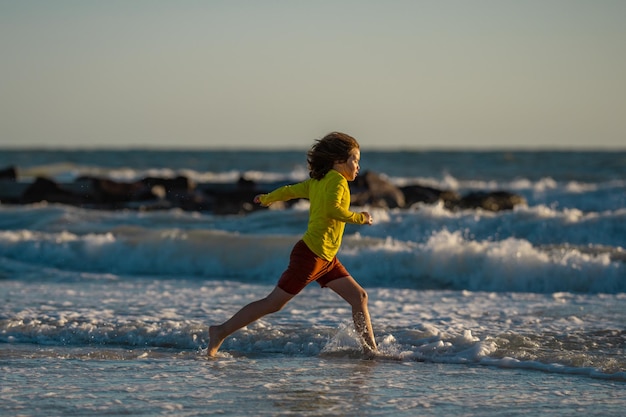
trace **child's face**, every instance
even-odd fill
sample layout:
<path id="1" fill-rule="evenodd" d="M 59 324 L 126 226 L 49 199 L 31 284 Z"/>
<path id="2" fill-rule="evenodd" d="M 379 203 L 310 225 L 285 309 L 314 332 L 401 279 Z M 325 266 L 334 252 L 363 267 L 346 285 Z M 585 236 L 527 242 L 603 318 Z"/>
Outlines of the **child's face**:
<path id="1" fill-rule="evenodd" d="M 349 158 L 344 162 L 336 162 L 333 167 L 333 168 L 345 177 L 349 181 L 353 181 L 356 177 L 360 169 L 360 149 L 356 148 L 350 151 Z"/>

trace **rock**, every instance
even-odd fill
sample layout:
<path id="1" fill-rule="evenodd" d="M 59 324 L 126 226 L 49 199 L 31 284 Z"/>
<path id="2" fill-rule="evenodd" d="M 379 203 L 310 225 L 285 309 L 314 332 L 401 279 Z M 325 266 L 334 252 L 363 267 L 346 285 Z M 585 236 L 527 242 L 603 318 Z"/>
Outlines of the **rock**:
<path id="1" fill-rule="evenodd" d="M 147 186 L 140 181 L 128 183 L 124 182 L 119 182 L 108 179 L 93 179 L 93 186 L 97 201 L 102 204 L 112 204 L 129 202 L 134 201 L 144 201 L 158 198 L 151 191 L 151 187 Z"/>
<path id="2" fill-rule="evenodd" d="M 351 203 L 358 206 L 369 205 L 374 207 L 389 208 L 403 208 L 406 204 L 404 194 L 400 189 L 381 175 L 370 171 L 366 171 L 358 176 L 350 185 L 351 195 Z"/>
<path id="3" fill-rule="evenodd" d="M 524 197 L 505 191 L 495 191 L 493 192 L 473 192 L 466 195 L 459 201 L 458 208 L 463 209 L 473 209 L 480 208 L 486 210 L 495 212 L 505 210 L 512 210 L 517 205 L 526 205 L 527 203 Z"/>
<path id="4" fill-rule="evenodd" d="M 18 183 L 17 180 L 17 169 L 12 166 L 0 170 L 0 202 L 4 203 L 15 204 L 19 203 L 21 197 L 25 189 L 24 184 Z"/>
<path id="5" fill-rule="evenodd" d="M 179 208 L 189 211 L 207 211 L 223 215 L 248 213 L 261 208 L 253 202 L 255 195 L 272 191 L 286 183 L 260 183 L 241 177 L 235 183 L 204 183 L 196 185 L 185 176 L 170 178 L 147 177 L 141 180 L 127 183 L 104 178 L 82 177 L 71 183 L 60 185 L 50 179 L 39 177 L 31 184 L 17 182 L 17 171 L 13 166 L 0 171 L 0 202 L 11 204 L 28 204 L 43 201 L 101 209 L 122 209 L 153 210 Z M 353 205 L 358 206 L 366 205 L 383 208 L 402 208 L 419 203 L 432 204 L 442 201 L 447 209 L 482 209 L 492 211 L 509 210 L 520 204 L 526 204 L 525 198 L 505 191 L 485 192 L 474 192 L 462 197 L 456 192 L 418 185 L 398 187 L 393 184 L 383 175 L 366 171 L 353 182 L 349 183 Z M 297 201 L 283 203 L 282 207 L 289 207 Z M 282 206 L 275 203 L 274 210 Z"/>
<path id="6" fill-rule="evenodd" d="M 407 207 L 417 203 L 434 204 L 439 201 L 443 201 L 445 207 L 450 210 L 461 209 L 475 209 L 479 208 L 490 211 L 512 210 L 516 205 L 526 204 L 526 200 L 520 196 L 506 191 L 484 192 L 472 192 L 462 197 L 457 192 L 444 190 L 417 185 L 412 185 L 401 188 L 407 202 Z"/>
<path id="7" fill-rule="evenodd" d="M 140 181 L 149 192 L 156 198 L 169 201 L 173 206 L 182 208 L 191 211 L 198 211 L 206 209 L 204 201 L 201 196 L 195 193 L 195 185 L 188 177 L 182 176 L 178 176 L 173 178 L 146 177 Z"/>
<path id="8" fill-rule="evenodd" d="M 146 177 L 139 182 L 150 189 L 157 187 L 161 187 L 165 190 L 166 198 L 170 199 L 175 198 L 182 194 L 186 194 L 194 190 L 195 186 L 191 180 L 184 176 L 179 176 L 172 178 Z"/>
<path id="9" fill-rule="evenodd" d="M 260 208 L 260 206 L 253 203 L 253 199 L 257 193 L 250 190 L 233 190 L 214 193 L 211 194 L 211 212 L 218 215 L 241 214 L 245 214 Z"/>
<path id="10" fill-rule="evenodd" d="M 443 201 L 445 207 L 449 209 L 455 206 L 461 198 L 459 194 L 453 191 L 441 190 L 431 187 L 416 185 L 411 185 L 409 186 L 405 186 L 400 188 L 404 195 L 407 206 L 411 206 L 417 203 L 434 204 L 439 201 Z"/>
<path id="11" fill-rule="evenodd" d="M 215 214 L 221 215 L 238 214 L 245 214 L 261 208 L 252 201 L 257 194 L 269 192 L 266 190 L 259 190 L 256 182 L 240 177 L 235 186 L 228 186 L 204 187 L 204 192 L 208 197 L 211 203 L 211 211 Z"/>
<path id="12" fill-rule="evenodd" d="M 10 181 L 15 182 L 17 179 L 17 170 L 15 167 L 11 166 L 0 170 L 0 180 L 5 181 Z"/>
<path id="13" fill-rule="evenodd" d="M 80 195 L 62 188 L 55 182 L 49 179 L 41 177 L 37 177 L 35 181 L 25 190 L 20 199 L 20 204 L 30 204 L 45 201 L 52 203 L 58 203 L 72 205 L 82 205 L 87 202 L 86 198 Z"/>

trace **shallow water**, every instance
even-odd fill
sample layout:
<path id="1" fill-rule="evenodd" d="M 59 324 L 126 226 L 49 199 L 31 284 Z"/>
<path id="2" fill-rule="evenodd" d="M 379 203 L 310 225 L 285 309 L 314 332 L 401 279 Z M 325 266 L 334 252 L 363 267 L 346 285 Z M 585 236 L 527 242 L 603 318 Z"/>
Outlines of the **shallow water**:
<path id="1" fill-rule="evenodd" d="M 580 377 L 516 369 L 507 370 L 475 365 L 458 365 L 386 360 L 366 360 L 343 355 L 310 357 L 276 354 L 225 356 L 209 361 L 199 352 L 179 352 L 171 349 L 147 350 L 110 349 L 106 355 L 88 348 L 34 347 L 0 345 L 0 369 L 2 373 L 2 401 L 0 411 L 3 415 L 60 416 L 85 415 L 162 415 L 195 416 L 205 415 L 258 416 L 290 415 L 307 416 L 409 416 L 472 415 L 489 416 L 534 414 L 548 416 L 583 415 L 595 416 L 620 415 L 626 405 L 626 391 L 623 383 L 612 381 L 598 381 Z"/>
<path id="2" fill-rule="evenodd" d="M 24 206 L 0 205 L 0 415 L 50 416 L 59 415 L 318 415 L 322 416 L 395 415 L 620 415 L 626 407 L 626 205 L 625 152 L 369 152 L 363 150 L 362 168 L 381 172 L 398 185 L 417 183 L 461 192 L 504 189 L 523 195 L 529 204 L 499 214 L 477 210 L 448 211 L 440 204 L 394 209 L 368 208 L 376 219 L 373 227 L 348 226 L 339 258 L 368 292 L 373 325 L 382 356 L 374 360 L 364 360 L 353 332 L 350 307 L 331 291 L 312 284 L 281 311 L 239 331 L 224 342 L 218 360 L 205 359 L 208 326 L 225 320 L 244 304 L 269 294 L 285 267 L 290 249 L 306 228 L 308 206 L 303 201 L 286 210 L 261 210 L 245 216 L 219 216 L 206 212 L 120 210 L 104 211 L 44 203 Z M 146 175 L 163 176 L 186 175 L 195 181 L 234 182 L 241 175 L 261 181 L 296 181 L 306 177 L 304 152 L 24 151 L 0 152 L 0 166 L 16 162 L 24 182 L 43 174 L 60 181 L 71 181 L 81 175 L 100 175 L 119 180 L 133 180 Z"/>

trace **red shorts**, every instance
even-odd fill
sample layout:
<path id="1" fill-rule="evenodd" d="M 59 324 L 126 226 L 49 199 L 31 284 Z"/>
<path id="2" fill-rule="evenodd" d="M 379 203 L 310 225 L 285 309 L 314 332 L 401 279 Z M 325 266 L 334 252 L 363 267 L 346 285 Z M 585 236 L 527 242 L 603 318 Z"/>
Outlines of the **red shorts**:
<path id="1" fill-rule="evenodd" d="M 283 290 L 294 295 L 298 294 L 304 287 L 313 281 L 317 281 L 321 287 L 325 287 L 332 281 L 339 278 L 348 277 L 349 273 L 335 256 L 330 262 L 314 254 L 301 239 L 295 245 L 292 250 L 288 267 L 279 280 L 277 286 Z"/>

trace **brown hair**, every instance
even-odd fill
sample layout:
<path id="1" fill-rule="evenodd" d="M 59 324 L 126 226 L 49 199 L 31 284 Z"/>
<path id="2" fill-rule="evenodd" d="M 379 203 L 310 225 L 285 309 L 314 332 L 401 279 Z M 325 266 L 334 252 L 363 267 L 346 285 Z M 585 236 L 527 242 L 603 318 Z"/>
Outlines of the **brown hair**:
<path id="1" fill-rule="evenodd" d="M 352 150 L 360 148 L 358 142 L 352 137 L 344 133 L 338 132 L 331 132 L 321 139 L 316 141 L 307 154 L 307 160 L 309 168 L 309 176 L 320 181 L 332 168 L 335 162 L 343 162 L 347 161 Z"/>

